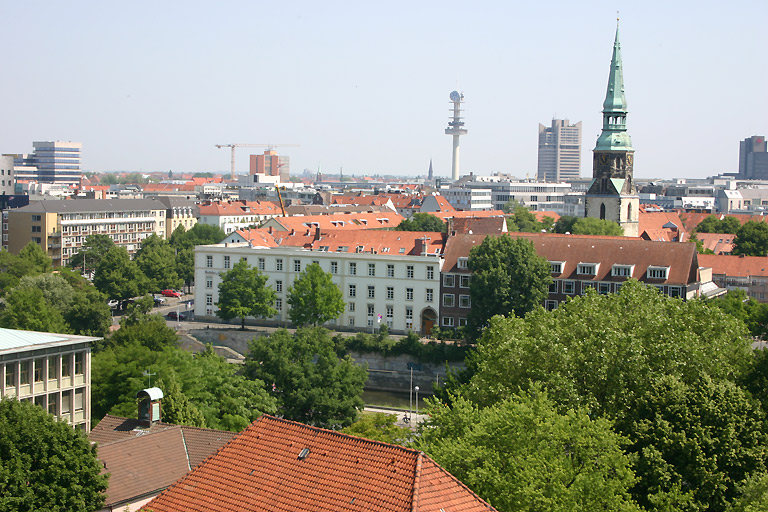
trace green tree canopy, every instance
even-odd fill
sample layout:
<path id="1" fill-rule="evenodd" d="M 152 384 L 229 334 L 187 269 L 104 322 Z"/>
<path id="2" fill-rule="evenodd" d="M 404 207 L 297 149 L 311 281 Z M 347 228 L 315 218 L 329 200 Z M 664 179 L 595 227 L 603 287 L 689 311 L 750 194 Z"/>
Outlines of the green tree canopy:
<path id="1" fill-rule="evenodd" d="M 111 299 L 123 300 L 141 295 L 148 291 L 148 284 L 147 279 L 136 264 L 130 257 L 126 249 L 121 246 L 114 246 L 104 254 L 94 276 L 93 282 L 98 290 Z"/>
<path id="2" fill-rule="evenodd" d="M 328 331 L 321 328 L 300 328 L 293 335 L 284 329 L 277 330 L 271 336 L 254 338 L 250 343 L 244 369 L 247 376 L 264 382 L 279 402 L 279 414 L 289 419 L 327 428 L 338 428 L 348 426 L 356 420 L 358 410 L 363 409 L 362 393 L 368 370 L 355 364 L 349 356 L 340 359 L 334 349 L 334 343 Z"/>
<path id="3" fill-rule="evenodd" d="M 219 227 L 213 225 L 197 223 L 191 229 L 187 230 L 181 225 L 171 234 L 170 243 L 172 247 L 177 250 L 194 248 L 195 245 L 206 245 L 219 243 L 226 238 L 227 234 Z"/>
<path id="4" fill-rule="evenodd" d="M 148 279 L 148 291 L 159 292 L 165 289 L 175 289 L 180 288 L 183 282 L 177 273 L 176 253 L 167 241 L 154 234 L 143 240 L 140 248 L 135 255 L 134 260 L 139 268 Z"/>
<path id="5" fill-rule="evenodd" d="M 109 235 L 99 234 L 95 234 L 87 236 L 85 242 L 78 253 L 71 256 L 67 263 L 68 268 L 76 269 L 82 269 L 83 273 L 94 270 L 98 267 L 103 257 L 111 248 L 115 246 L 114 242 Z"/>
<path id="6" fill-rule="evenodd" d="M 585 235 L 619 236 L 625 235 L 620 225 L 615 222 L 603 219 L 600 219 L 589 217 L 579 218 L 574 222 L 571 231 L 572 234 Z"/>
<path id="7" fill-rule="evenodd" d="M 724 295 L 710 301 L 710 304 L 743 321 L 753 336 L 765 336 L 768 332 L 768 304 L 758 302 L 753 298 L 749 297 L 743 290 L 733 289 Z"/>
<path id="8" fill-rule="evenodd" d="M 31 264 L 33 269 L 33 273 L 47 273 L 51 271 L 53 266 L 52 261 L 40 244 L 33 242 L 29 242 L 26 246 L 19 251 L 19 257 L 23 260 Z"/>
<path id="9" fill-rule="evenodd" d="M 41 290 L 37 288 L 17 288 L 6 295 L 4 308 L 0 312 L 0 327 L 14 329 L 62 333 L 69 333 L 70 329 L 59 309 L 50 304 Z"/>
<path id="10" fill-rule="evenodd" d="M 548 292 L 548 286 L 551 282 L 550 266 L 546 260 L 538 255 L 532 243 L 524 238 L 515 238 L 508 236 L 488 236 L 480 245 L 471 249 L 468 264 L 473 273 L 470 285 L 470 293 L 472 305 L 468 318 L 468 324 L 471 331 L 478 332 L 493 315 L 513 315 L 522 316 L 540 306 Z"/>
<path id="11" fill-rule="evenodd" d="M 764 256 L 768 255 L 768 223 L 753 221 L 749 221 L 738 228 L 733 243 L 734 247 L 732 253 L 735 255 L 758 256 Z"/>
<path id="12" fill-rule="evenodd" d="M 291 307 L 288 313 L 293 324 L 300 327 L 312 325 L 317 326 L 336 318 L 344 311 L 345 305 L 342 292 L 333 282 L 331 274 L 324 272 L 318 263 L 313 263 L 306 266 L 305 271 L 297 278 L 289 289 L 287 302 Z"/>
<path id="13" fill-rule="evenodd" d="M 543 221 L 539 222 L 534 214 L 527 208 L 515 200 L 511 200 L 503 206 L 503 212 L 514 214 L 507 218 L 507 229 L 511 232 L 539 232 L 543 230 L 548 232 L 552 230 L 555 225 L 551 217 L 545 217 Z"/>
<path id="14" fill-rule="evenodd" d="M 591 419 L 587 411 L 580 409 L 559 413 L 544 392 L 537 391 L 509 396 L 491 407 L 480 408 L 461 397 L 456 398 L 450 408 L 434 402 L 428 410 L 431 417 L 417 440 L 418 446 L 459 479 L 499 510 L 568 512 L 578 510 L 640 511 L 628 492 L 635 481 L 629 458 L 622 450 L 624 439 L 612 430 L 610 421 L 599 418 Z"/>
<path id="15" fill-rule="evenodd" d="M 395 230 L 400 231 L 431 232 L 445 232 L 447 228 L 445 222 L 437 216 L 427 213 L 414 213 L 410 219 L 403 220 L 399 225 L 395 227 Z"/>
<path id="16" fill-rule="evenodd" d="M 58 421 L 42 408 L 29 402 L 19 402 L 14 399 L 5 398 L 0 401 L 0 510 L 20 512 L 56 511 L 93 512 L 104 506 L 108 476 L 100 474 L 102 467 L 96 456 L 96 447 L 90 444 L 82 431 L 71 427 L 68 423 Z"/>
<path id="17" fill-rule="evenodd" d="M 725 216 L 721 219 L 714 215 L 709 215 L 696 226 L 695 231 L 702 233 L 721 233 L 736 234 L 741 225 L 737 217 Z"/>
<path id="18" fill-rule="evenodd" d="M 137 416 L 135 393 L 149 385 L 145 371 L 156 374 L 156 378 L 172 386 L 175 380 L 187 402 L 203 415 L 205 427 L 237 431 L 241 430 L 264 413 L 276 413 L 276 400 L 265 389 L 265 384 L 257 380 L 250 380 L 238 373 L 238 368 L 211 352 L 194 355 L 173 345 L 165 345 L 159 350 L 154 350 L 138 341 L 130 341 L 124 344 L 115 344 L 92 356 L 92 417 L 95 423 L 108 413 L 133 418 Z M 187 409 L 190 414 L 195 414 L 195 423 L 200 419 L 196 414 Z M 171 389 L 172 395 L 176 399 L 175 389 Z"/>
<path id="19" fill-rule="evenodd" d="M 554 229 L 555 233 L 563 234 L 568 233 L 573 233 L 573 226 L 579 218 L 574 216 L 562 216 L 555 222 Z"/>
<path id="20" fill-rule="evenodd" d="M 232 269 L 221 273 L 221 281 L 218 286 L 219 292 L 219 301 L 215 304 L 219 307 L 215 314 L 225 320 L 239 317 L 241 321 L 241 328 L 245 330 L 245 318 L 249 316 L 271 317 L 277 313 L 273 306 L 276 296 L 274 290 L 266 284 L 267 277 L 259 272 L 257 268 L 250 266 L 244 259 L 233 265 Z"/>
<path id="21" fill-rule="evenodd" d="M 32 262 L 27 261 L 15 254 L 11 253 L 4 249 L 0 249 L 0 296 L 4 296 L 9 290 L 15 287 L 23 276 L 36 274 L 37 272 L 34 268 Z"/>
<path id="22" fill-rule="evenodd" d="M 346 427 L 341 430 L 344 433 L 387 443 L 404 445 L 413 434 L 410 428 L 402 427 L 396 425 L 397 417 L 395 414 L 363 412 L 357 421 Z"/>

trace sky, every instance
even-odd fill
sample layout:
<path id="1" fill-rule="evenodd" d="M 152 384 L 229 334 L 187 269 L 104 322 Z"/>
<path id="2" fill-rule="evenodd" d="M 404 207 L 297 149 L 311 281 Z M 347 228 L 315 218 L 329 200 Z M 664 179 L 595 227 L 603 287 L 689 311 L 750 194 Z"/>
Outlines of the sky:
<path id="1" fill-rule="evenodd" d="M 452 141 L 444 132 L 449 118 L 449 92 L 463 91 L 467 135 L 461 137 L 461 174 L 510 173 L 522 178 L 536 175 L 538 126 L 557 118 L 583 122 L 582 177 L 591 177 L 591 151 L 599 134 L 618 8 L 630 135 L 635 149 L 636 178 L 699 178 L 737 170 L 739 140 L 768 133 L 768 68 L 765 64 L 768 35 L 764 0 L 604 1 L 600 0 L 529 2 L 388 1 L 197 1 L 69 2 L 0 0 L 2 67 L 0 86 L 0 153 L 31 153 L 33 140 L 67 140 L 83 142 L 82 169 L 89 171 L 229 172 L 230 149 L 216 149 L 215 144 L 298 144 L 276 150 L 290 157 L 292 175 L 307 169 L 327 173 L 425 175 L 431 158 L 437 176 L 450 176 Z M 263 152 L 263 148 L 237 149 L 237 173 L 247 173 L 248 155 Z"/>

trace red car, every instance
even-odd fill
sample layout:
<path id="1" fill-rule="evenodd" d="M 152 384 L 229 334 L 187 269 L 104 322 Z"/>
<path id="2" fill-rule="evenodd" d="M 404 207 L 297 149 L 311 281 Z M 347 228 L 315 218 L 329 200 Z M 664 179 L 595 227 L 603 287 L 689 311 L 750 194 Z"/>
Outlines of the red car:
<path id="1" fill-rule="evenodd" d="M 161 292 L 161 296 L 162 295 L 166 297 L 181 297 L 182 293 L 178 291 L 170 289 L 166 289 Z"/>

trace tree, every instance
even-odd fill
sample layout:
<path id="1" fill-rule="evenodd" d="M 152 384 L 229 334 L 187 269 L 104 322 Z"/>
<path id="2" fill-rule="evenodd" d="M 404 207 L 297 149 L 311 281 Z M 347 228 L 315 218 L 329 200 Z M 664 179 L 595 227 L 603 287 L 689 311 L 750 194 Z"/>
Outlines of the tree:
<path id="1" fill-rule="evenodd" d="M 348 355 L 340 360 L 334 349 L 334 343 L 328 331 L 321 328 L 301 328 L 293 335 L 283 328 L 266 337 L 257 337 L 250 342 L 244 370 L 246 376 L 264 381 L 279 403 L 278 412 L 285 418 L 327 428 L 338 428 L 350 425 L 356 419 L 358 410 L 363 409 L 362 393 L 368 370 L 356 364 Z"/>
<path id="2" fill-rule="evenodd" d="M 768 509 L 768 474 L 764 473 L 754 475 L 746 479 L 738 488 L 739 495 L 731 504 L 726 512 L 766 512 Z"/>
<path id="3" fill-rule="evenodd" d="M 46 332 L 65 333 L 71 332 L 60 311 L 49 303 L 40 289 L 32 288 L 15 288 L 5 297 L 5 306 L 0 313 L 0 326 L 5 328 Z"/>
<path id="4" fill-rule="evenodd" d="M 600 219 L 590 217 L 578 218 L 573 224 L 571 234 L 586 235 L 619 236 L 624 236 L 624 232 L 620 225 L 615 222 L 603 219 Z"/>
<path id="5" fill-rule="evenodd" d="M 396 231 L 433 232 L 445 232 L 447 228 L 446 224 L 443 220 L 436 216 L 428 213 L 414 213 L 410 219 L 403 220 L 399 225 L 395 227 Z"/>
<path id="6" fill-rule="evenodd" d="M 219 301 L 215 304 L 219 307 L 215 314 L 225 320 L 239 317 L 241 321 L 241 328 L 245 330 L 245 317 L 250 316 L 272 317 L 277 312 L 272 306 L 276 296 L 273 289 L 266 285 L 267 277 L 259 272 L 257 268 L 251 266 L 244 260 L 240 260 L 228 271 L 221 273 L 221 281 L 218 286 L 219 292 Z"/>
<path id="7" fill-rule="evenodd" d="M 551 218 L 549 223 L 540 223 L 534 214 L 527 208 L 515 200 L 510 200 L 503 208 L 506 213 L 513 213 L 513 215 L 507 218 L 507 227 L 510 232 L 537 232 L 551 228 Z"/>
<path id="8" fill-rule="evenodd" d="M 625 440 L 613 431 L 609 420 L 600 418 L 592 419 L 585 409 L 569 410 L 561 415 L 541 390 L 511 396 L 489 408 L 479 408 L 463 397 L 457 397 L 450 408 L 436 402 L 429 407 L 430 418 L 417 439 L 417 445 L 451 473 L 499 510 L 518 511 L 550 511 L 597 510 L 640 511 L 628 492 L 635 480 L 629 458 L 622 450 Z"/>
<path id="9" fill-rule="evenodd" d="M 172 381 L 177 382 L 186 401 L 201 413 L 206 427 L 211 428 L 239 431 L 264 413 L 276 413 L 276 399 L 267 392 L 265 382 L 249 379 L 238 373 L 238 368 L 209 351 L 194 355 L 171 344 L 166 344 L 155 351 L 135 339 L 122 344 L 115 344 L 92 356 L 92 418 L 95 423 L 108 413 L 116 415 L 135 418 L 137 414 L 135 393 L 149 385 L 145 372 L 149 370 L 165 383 L 173 386 Z M 175 389 L 170 392 L 176 398 Z"/>
<path id="10" fill-rule="evenodd" d="M 572 216 L 561 216 L 555 223 L 554 228 L 554 232 L 559 234 L 572 233 L 573 231 L 573 226 L 578 219 L 578 217 Z"/>
<path id="11" fill-rule="evenodd" d="M 188 292 L 190 291 L 190 287 L 194 280 L 194 248 L 185 248 L 176 252 L 175 265 L 176 272 L 180 279 L 185 283 Z"/>
<path id="12" fill-rule="evenodd" d="M 349 426 L 342 429 L 343 433 L 387 443 L 404 445 L 413 434 L 410 428 L 404 427 L 400 427 L 396 425 L 397 417 L 395 414 L 390 414 L 378 412 L 374 413 L 363 412 L 357 421 Z"/>
<path id="13" fill-rule="evenodd" d="M 114 242 L 109 235 L 97 234 L 87 236 L 85 242 L 78 253 L 71 256 L 67 263 L 68 267 L 74 269 L 81 269 L 84 274 L 89 270 L 95 270 L 98 266 L 104 256 L 111 248 L 115 246 Z"/>
<path id="14" fill-rule="evenodd" d="M 96 456 L 96 447 L 90 444 L 83 432 L 57 420 L 40 407 L 29 402 L 19 402 L 14 399 L 5 398 L 0 401 L 0 511 L 33 512 L 45 510 L 55 510 L 79 512 L 92 512 L 104 506 L 108 476 L 100 474 L 102 467 Z"/>
<path id="15" fill-rule="evenodd" d="M 471 249 L 468 264 L 473 273 L 470 285 L 470 293 L 472 306 L 468 318 L 469 331 L 478 332 L 486 323 L 488 319 L 495 315 L 512 315 L 523 316 L 540 305 L 547 295 L 551 278 L 549 262 L 538 255 L 532 243 L 526 239 L 507 236 L 488 236 L 480 245 Z"/>
<path id="16" fill-rule="evenodd" d="M 175 251 L 166 240 L 163 240 L 155 234 L 143 239 L 141 247 L 135 256 L 134 260 L 139 268 L 148 279 L 148 290 L 155 291 L 160 291 L 166 289 L 175 289 L 181 287 L 183 281 L 179 277 L 177 273 L 176 256 Z"/>
<path id="17" fill-rule="evenodd" d="M 763 222 L 748 221 L 739 228 L 733 241 L 734 248 L 732 254 L 736 255 L 757 256 L 764 256 L 768 255 L 768 224 Z"/>
<path id="18" fill-rule="evenodd" d="M 194 248 L 195 245 L 206 245 L 219 243 L 226 238 L 227 235 L 220 227 L 212 225 L 197 223 L 189 231 L 185 230 L 183 226 L 179 226 L 172 234 L 170 240 L 171 246 L 178 250 L 186 248 Z"/>
<path id="19" fill-rule="evenodd" d="M 205 419 L 201 412 L 195 406 L 182 391 L 177 379 L 174 374 L 170 374 L 166 379 L 157 379 L 156 386 L 163 390 L 162 409 L 162 422 L 174 424 L 201 427 L 205 427 Z"/>
<path id="20" fill-rule="evenodd" d="M 126 249 L 121 246 L 114 246 L 105 253 L 95 273 L 93 282 L 97 289 L 111 299 L 123 300 L 141 295 L 147 291 L 147 280 L 134 261 L 132 261 Z"/>
<path id="21" fill-rule="evenodd" d="M 292 323 L 299 327 L 311 325 L 317 326 L 336 318 L 344 311 L 345 305 L 342 292 L 333 282 L 331 274 L 324 272 L 318 263 L 311 263 L 288 290 L 288 303 L 291 307 L 288 313 Z"/>
<path id="22" fill-rule="evenodd" d="M 21 258 L 17 255 L 11 253 L 4 249 L 0 249 L 0 296 L 4 296 L 9 290 L 15 287 L 23 276 L 35 273 L 32 263 Z"/>
<path id="23" fill-rule="evenodd" d="M 749 297 L 743 290 L 733 289 L 724 295 L 710 301 L 710 304 L 717 307 L 742 321 L 747 327 L 753 336 L 763 336 L 768 335 L 768 304 L 760 303 L 753 298 Z"/>
<path id="24" fill-rule="evenodd" d="M 695 228 L 696 231 L 702 233 L 724 233 L 735 234 L 741 225 L 737 218 L 730 216 L 725 216 L 721 219 L 714 215 L 709 215 L 698 224 Z"/>
<path id="25" fill-rule="evenodd" d="M 127 314 L 123 316 L 119 329 L 112 334 L 108 341 L 112 345 L 128 345 L 132 343 L 139 343 L 153 350 L 161 350 L 168 346 L 176 347 L 178 343 L 178 336 L 172 328 L 168 327 L 162 316 L 156 314 L 148 315 L 141 309 L 140 300 L 137 304 L 129 305 Z M 151 301 L 151 297 L 147 297 Z"/>
<path id="26" fill-rule="evenodd" d="M 40 244 L 33 242 L 29 242 L 26 246 L 19 251 L 19 258 L 32 264 L 33 274 L 47 273 L 52 270 L 52 261 Z"/>

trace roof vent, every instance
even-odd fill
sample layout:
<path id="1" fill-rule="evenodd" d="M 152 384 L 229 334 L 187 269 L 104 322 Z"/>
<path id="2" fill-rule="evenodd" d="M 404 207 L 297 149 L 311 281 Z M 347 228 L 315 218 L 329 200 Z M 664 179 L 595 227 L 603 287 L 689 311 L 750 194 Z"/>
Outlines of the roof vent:
<path id="1" fill-rule="evenodd" d="M 305 448 L 303 449 L 302 449 L 298 456 L 298 460 L 303 460 L 309 455 L 310 451 L 310 449 L 309 448 Z"/>

